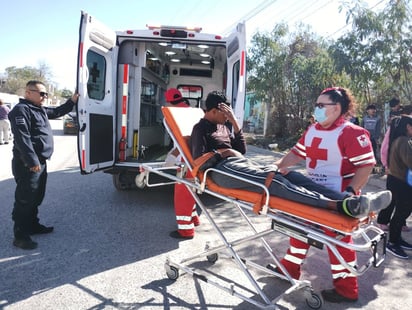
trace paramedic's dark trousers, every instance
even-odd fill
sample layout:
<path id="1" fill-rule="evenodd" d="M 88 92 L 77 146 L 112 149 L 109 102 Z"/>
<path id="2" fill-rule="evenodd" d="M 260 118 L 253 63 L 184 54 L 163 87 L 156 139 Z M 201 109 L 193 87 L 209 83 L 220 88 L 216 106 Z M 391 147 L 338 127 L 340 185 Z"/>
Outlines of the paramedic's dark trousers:
<path id="1" fill-rule="evenodd" d="M 13 158 L 12 163 L 12 172 L 16 181 L 15 200 L 12 214 L 12 218 L 14 222 L 14 233 L 16 238 L 24 237 L 30 234 L 32 227 L 38 224 L 39 220 L 37 216 L 38 214 L 38 207 L 42 202 L 45 194 L 47 179 L 47 169 L 46 162 L 40 164 L 42 169 L 38 172 L 31 172 L 29 168 L 25 166 L 23 162 L 19 159 Z"/>
<path id="2" fill-rule="evenodd" d="M 271 195 L 313 206 L 323 208 L 327 208 L 327 202 L 330 200 L 342 200 L 346 197 L 344 194 L 327 188 L 314 182 L 299 172 L 291 171 L 284 176 L 277 172 L 271 184 L 268 189 Z M 276 167 L 272 165 L 260 165 L 246 158 L 241 158 L 231 157 L 220 161 L 216 164 L 215 168 L 233 175 L 241 177 L 265 185 L 265 181 L 269 173 L 275 171 Z M 216 183 L 220 186 L 230 188 L 236 188 L 258 192 L 262 192 L 261 188 L 257 187 L 224 175 L 214 172 L 211 176 Z"/>

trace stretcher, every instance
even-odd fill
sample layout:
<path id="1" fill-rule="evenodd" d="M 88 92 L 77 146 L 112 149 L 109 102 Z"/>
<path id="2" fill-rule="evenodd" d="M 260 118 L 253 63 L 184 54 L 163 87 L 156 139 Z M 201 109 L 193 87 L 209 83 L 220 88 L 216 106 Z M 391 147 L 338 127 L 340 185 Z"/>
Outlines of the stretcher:
<path id="1" fill-rule="evenodd" d="M 182 164 L 176 166 L 176 173 L 170 173 L 170 168 L 158 163 L 146 163 L 141 165 L 137 183 L 147 186 L 158 186 L 163 184 L 152 184 L 149 177 L 152 172 L 175 182 L 183 183 L 192 194 L 204 217 L 208 220 L 218 236 L 222 244 L 212 247 L 208 243 L 203 252 L 176 262 L 168 257 L 165 264 L 166 273 L 169 278 L 175 280 L 179 277 L 179 271 L 217 287 L 261 309 L 277 309 L 276 304 L 283 296 L 299 290 L 303 292 L 308 306 L 313 309 L 319 309 L 323 302 L 321 296 L 313 290 L 310 281 L 293 279 L 282 264 L 267 240 L 270 234 L 279 233 L 295 238 L 321 249 L 326 246 L 333 252 L 343 266 L 356 276 L 364 274 L 371 266 L 379 267 L 385 259 L 386 234 L 372 223 L 375 215 L 371 213 L 362 219 L 352 218 L 329 210 L 313 207 L 274 196 L 270 196 L 268 190 L 264 185 L 226 174 L 212 167 L 204 170 L 198 168 L 203 164 L 203 159 L 193 160 L 188 142 L 193 126 L 203 117 L 204 112 L 198 108 L 163 107 L 164 125 L 183 158 Z M 233 261 L 247 279 L 256 296 L 251 297 L 249 292 L 243 292 L 240 284 L 236 286 L 230 279 L 223 283 L 208 277 L 192 267 L 190 263 L 205 257 L 209 263 L 216 263 L 220 254 Z M 201 198 L 202 194 L 207 194 L 224 202 L 224 207 L 231 208 L 230 212 L 238 211 L 245 224 L 245 230 L 251 231 L 246 236 L 233 240 L 217 221 Z M 288 281 L 292 286 L 275 298 L 270 298 L 257 280 L 252 270 Z M 217 186 L 209 176 L 212 171 L 236 178 L 261 188 L 261 193 Z M 250 243 L 253 247 L 260 246 L 270 259 L 263 264 L 240 256 L 238 248 Z M 363 261 L 356 266 L 348 265 L 337 250 L 338 246 L 365 253 Z M 269 217 L 267 229 L 258 229 L 253 219 L 257 217 Z M 352 235 L 354 242 L 350 244 L 341 241 L 342 236 Z M 335 232 L 335 238 L 325 234 L 324 228 Z M 192 172 L 193 178 L 185 178 L 187 169 Z"/>

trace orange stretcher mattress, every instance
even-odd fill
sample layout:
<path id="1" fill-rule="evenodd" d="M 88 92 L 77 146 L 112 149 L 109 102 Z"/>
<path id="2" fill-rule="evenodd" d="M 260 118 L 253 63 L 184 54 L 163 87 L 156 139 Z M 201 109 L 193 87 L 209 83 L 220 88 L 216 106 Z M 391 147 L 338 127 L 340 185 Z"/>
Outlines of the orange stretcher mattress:
<path id="1" fill-rule="evenodd" d="M 271 196 L 269 200 L 269 207 L 273 211 L 278 210 L 320 225 L 335 229 L 339 231 L 349 233 L 359 228 L 361 224 L 367 223 L 368 218 L 362 220 L 339 214 L 333 211 L 314 207 L 274 196 Z M 191 133 L 193 127 L 203 116 L 203 111 L 198 108 L 162 107 L 162 111 L 165 118 L 166 127 L 168 127 L 182 151 L 187 160 L 188 168 L 192 171 L 194 163 L 189 146 L 187 142 L 187 138 Z M 229 188 L 223 188 L 215 183 L 209 178 L 206 183 L 209 190 L 234 199 L 254 204 L 262 204 L 263 199 L 262 194 L 244 190 Z M 197 177 L 202 180 L 202 172 L 199 172 Z"/>

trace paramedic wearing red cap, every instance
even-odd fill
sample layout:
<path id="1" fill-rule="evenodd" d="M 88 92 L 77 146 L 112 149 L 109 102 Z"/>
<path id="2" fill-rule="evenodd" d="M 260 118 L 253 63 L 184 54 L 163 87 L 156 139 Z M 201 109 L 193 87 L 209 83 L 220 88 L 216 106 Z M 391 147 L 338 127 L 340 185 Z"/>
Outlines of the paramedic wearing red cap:
<path id="1" fill-rule="evenodd" d="M 374 156 L 368 130 L 344 120 L 345 115 L 353 110 L 356 104 L 352 95 L 347 89 L 336 87 L 324 89 L 316 101 L 314 114 L 317 122 L 310 126 L 292 149 L 285 156 L 275 163 L 280 169 L 293 166 L 302 160 L 306 160 L 306 168 L 308 175 L 313 181 L 335 190 L 358 193 L 367 182 L 370 174 L 376 162 Z M 355 302 L 358 298 L 358 284 L 357 277 L 346 269 L 328 248 L 334 288 L 321 291 L 324 300 L 337 303 L 342 302 Z M 302 265 L 309 249 L 309 245 L 291 237 L 290 248 L 281 262 L 294 278 L 299 279 Z M 350 249 L 338 247 L 338 251 L 347 264 L 356 266 L 356 252 Z M 343 236 L 341 242 L 352 243 L 352 236 Z M 334 237 L 333 231 L 324 231 Z"/>
<path id="2" fill-rule="evenodd" d="M 200 224 L 198 215 L 196 209 L 196 205 L 193 197 L 184 184 L 176 183 L 174 189 L 174 205 L 178 230 L 170 232 L 170 237 L 181 239 L 192 239 L 194 236 L 194 227 Z M 186 100 L 182 96 L 181 92 L 175 88 L 169 88 L 165 94 L 165 98 L 169 105 L 169 106 L 182 107 L 188 107 L 190 106 Z M 180 161 L 178 158 L 178 152 L 176 148 L 173 148 L 169 153 L 165 162 L 173 162 L 173 164 Z M 186 177 L 191 178 L 192 176 L 188 170 Z"/>

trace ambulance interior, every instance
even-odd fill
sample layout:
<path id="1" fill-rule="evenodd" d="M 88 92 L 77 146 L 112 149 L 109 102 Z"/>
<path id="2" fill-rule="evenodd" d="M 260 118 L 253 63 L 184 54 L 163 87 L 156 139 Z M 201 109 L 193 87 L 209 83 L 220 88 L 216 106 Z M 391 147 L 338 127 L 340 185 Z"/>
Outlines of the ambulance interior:
<path id="1" fill-rule="evenodd" d="M 171 140 L 164 128 L 161 107 L 166 104 L 164 93 L 168 88 L 176 88 L 181 91 L 183 98 L 187 99 L 192 107 L 203 107 L 204 101 L 209 92 L 215 90 L 225 91 L 226 84 L 227 61 L 226 48 L 224 44 L 218 46 L 215 42 L 208 44 L 194 42 L 189 44 L 175 41 L 139 41 L 128 38 L 121 42 L 119 49 L 118 92 L 118 103 L 122 102 L 123 92 L 121 88 L 123 83 L 124 64 L 128 64 L 129 79 L 128 84 L 127 129 L 126 139 L 127 143 L 126 152 L 126 161 L 160 161 L 165 159 L 167 153 L 172 146 Z M 122 104 L 118 104 L 118 113 L 117 121 L 120 125 L 122 121 Z M 117 126 L 117 137 L 121 137 L 121 126 Z"/>

